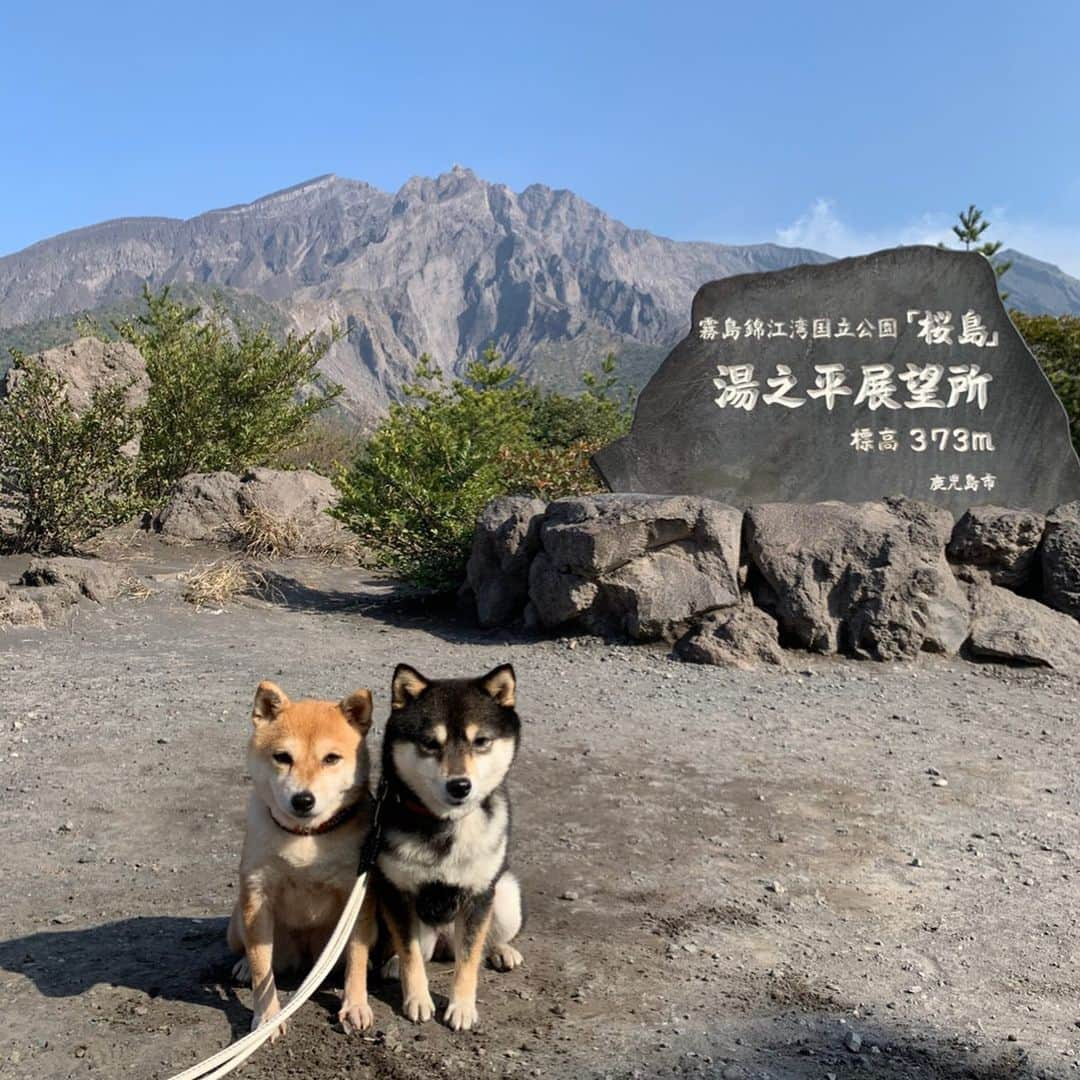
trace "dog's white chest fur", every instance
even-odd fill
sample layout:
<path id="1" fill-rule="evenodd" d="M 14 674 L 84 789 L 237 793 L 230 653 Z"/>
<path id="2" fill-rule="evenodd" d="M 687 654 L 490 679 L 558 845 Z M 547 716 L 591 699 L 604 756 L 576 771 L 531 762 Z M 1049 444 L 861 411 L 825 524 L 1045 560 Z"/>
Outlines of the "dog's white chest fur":
<path id="1" fill-rule="evenodd" d="M 508 839 L 508 815 L 505 803 L 499 801 L 494 806 L 490 815 L 480 808 L 455 821 L 450 836 L 432 838 L 390 829 L 386 838 L 388 842 L 378 860 L 379 869 L 393 885 L 403 892 L 415 893 L 425 884 L 438 882 L 480 893 L 492 884 L 505 862 Z"/>
<path id="2" fill-rule="evenodd" d="M 265 806 L 254 798 L 249 808 L 248 830 L 240 872 L 255 887 L 273 900 L 276 918 L 282 924 L 302 928 L 334 922 L 356 875 L 356 864 L 362 835 L 349 825 L 322 836 L 300 836 L 287 834 L 271 821 Z"/>

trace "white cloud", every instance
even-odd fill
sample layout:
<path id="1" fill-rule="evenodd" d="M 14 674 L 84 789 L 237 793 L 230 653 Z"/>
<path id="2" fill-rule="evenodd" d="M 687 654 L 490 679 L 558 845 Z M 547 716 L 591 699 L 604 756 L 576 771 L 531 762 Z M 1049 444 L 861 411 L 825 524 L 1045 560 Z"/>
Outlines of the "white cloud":
<path id="1" fill-rule="evenodd" d="M 776 230 L 777 241 L 787 246 L 807 247 L 836 256 L 861 254 L 899 245 L 957 243 L 951 228 L 956 216 L 945 212 L 926 212 L 917 219 L 898 226 L 867 230 L 858 229 L 846 223 L 840 216 L 833 201 L 818 197 L 805 214 L 791 224 Z M 1004 207 L 985 211 L 992 224 L 987 238 L 1001 239 L 1005 245 L 1038 259 L 1056 264 L 1070 274 L 1080 277 L 1080 227 L 1050 227 L 1040 223 L 1013 221 Z"/>

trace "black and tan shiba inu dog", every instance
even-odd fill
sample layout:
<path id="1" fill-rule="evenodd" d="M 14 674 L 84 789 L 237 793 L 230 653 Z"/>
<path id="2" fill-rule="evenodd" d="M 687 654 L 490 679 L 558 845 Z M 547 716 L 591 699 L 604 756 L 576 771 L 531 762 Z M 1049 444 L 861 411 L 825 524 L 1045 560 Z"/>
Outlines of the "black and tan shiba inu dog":
<path id="1" fill-rule="evenodd" d="M 444 1020 L 454 1030 L 468 1030 L 477 1022 L 476 997 L 478 970 L 485 955 L 498 970 L 511 970 L 522 962 L 521 955 L 510 943 L 523 925 L 520 886 L 507 867 L 511 805 L 504 781 L 517 752 L 521 724 L 515 709 L 515 675 L 507 664 L 478 679 L 429 680 L 407 665 L 398 665 L 392 682 L 392 708 L 383 743 L 383 774 L 388 786 L 383 813 L 383 844 L 373 877 L 380 913 L 398 957 L 405 1015 L 416 1023 L 430 1020 L 434 1013 L 425 966 L 441 933 L 451 934 L 456 971 Z"/>

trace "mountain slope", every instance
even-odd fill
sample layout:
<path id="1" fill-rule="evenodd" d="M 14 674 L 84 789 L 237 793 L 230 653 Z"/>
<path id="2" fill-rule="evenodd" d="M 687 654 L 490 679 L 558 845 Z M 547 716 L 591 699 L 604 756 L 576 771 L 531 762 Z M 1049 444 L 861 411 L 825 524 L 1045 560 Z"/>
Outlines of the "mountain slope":
<path id="1" fill-rule="evenodd" d="M 62 317 L 87 309 L 122 306 L 147 282 L 249 293 L 273 305 L 299 330 L 338 324 L 351 331 L 323 362 L 328 375 L 342 383 L 359 413 L 376 413 L 396 393 L 416 356 L 427 351 L 448 372 L 492 342 L 537 380 L 575 389 L 582 370 L 612 348 L 624 355 L 636 381 L 642 380 L 687 328 L 690 300 L 701 283 L 726 275 L 830 260 L 821 253 L 769 244 L 736 246 L 674 241 L 624 226 L 572 193 L 534 185 L 517 194 L 457 166 L 436 178 L 414 178 L 392 195 L 360 182 L 326 175 L 246 204 L 205 213 L 186 221 L 164 218 L 125 218 L 64 234 L 0 259 L 0 328 Z M 1014 302 L 1034 310 L 1080 310 L 1080 282 L 1019 254 L 1007 281 Z"/>

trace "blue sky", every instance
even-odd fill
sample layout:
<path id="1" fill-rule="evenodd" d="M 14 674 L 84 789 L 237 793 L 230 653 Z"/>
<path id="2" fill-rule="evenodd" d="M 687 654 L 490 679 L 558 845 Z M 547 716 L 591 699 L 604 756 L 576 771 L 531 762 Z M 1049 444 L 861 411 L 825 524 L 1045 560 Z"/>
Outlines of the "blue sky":
<path id="1" fill-rule="evenodd" d="M 533 181 L 571 189 L 627 223 L 680 239 L 798 242 L 837 254 L 940 236 L 959 208 L 974 200 L 994 221 L 992 236 L 1080 275 L 1080 66 L 1075 61 L 1080 5 L 1069 3 L 768 3 L 588 3 L 368 3 L 191 2 L 165 5 L 63 2 L 4 6 L 0 19 L 0 254 L 71 228 L 126 214 L 184 216 L 253 198 L 328 171 L 394 190 L 413 174 L 433 175 L 459 162 L 518 191 Z"/>

